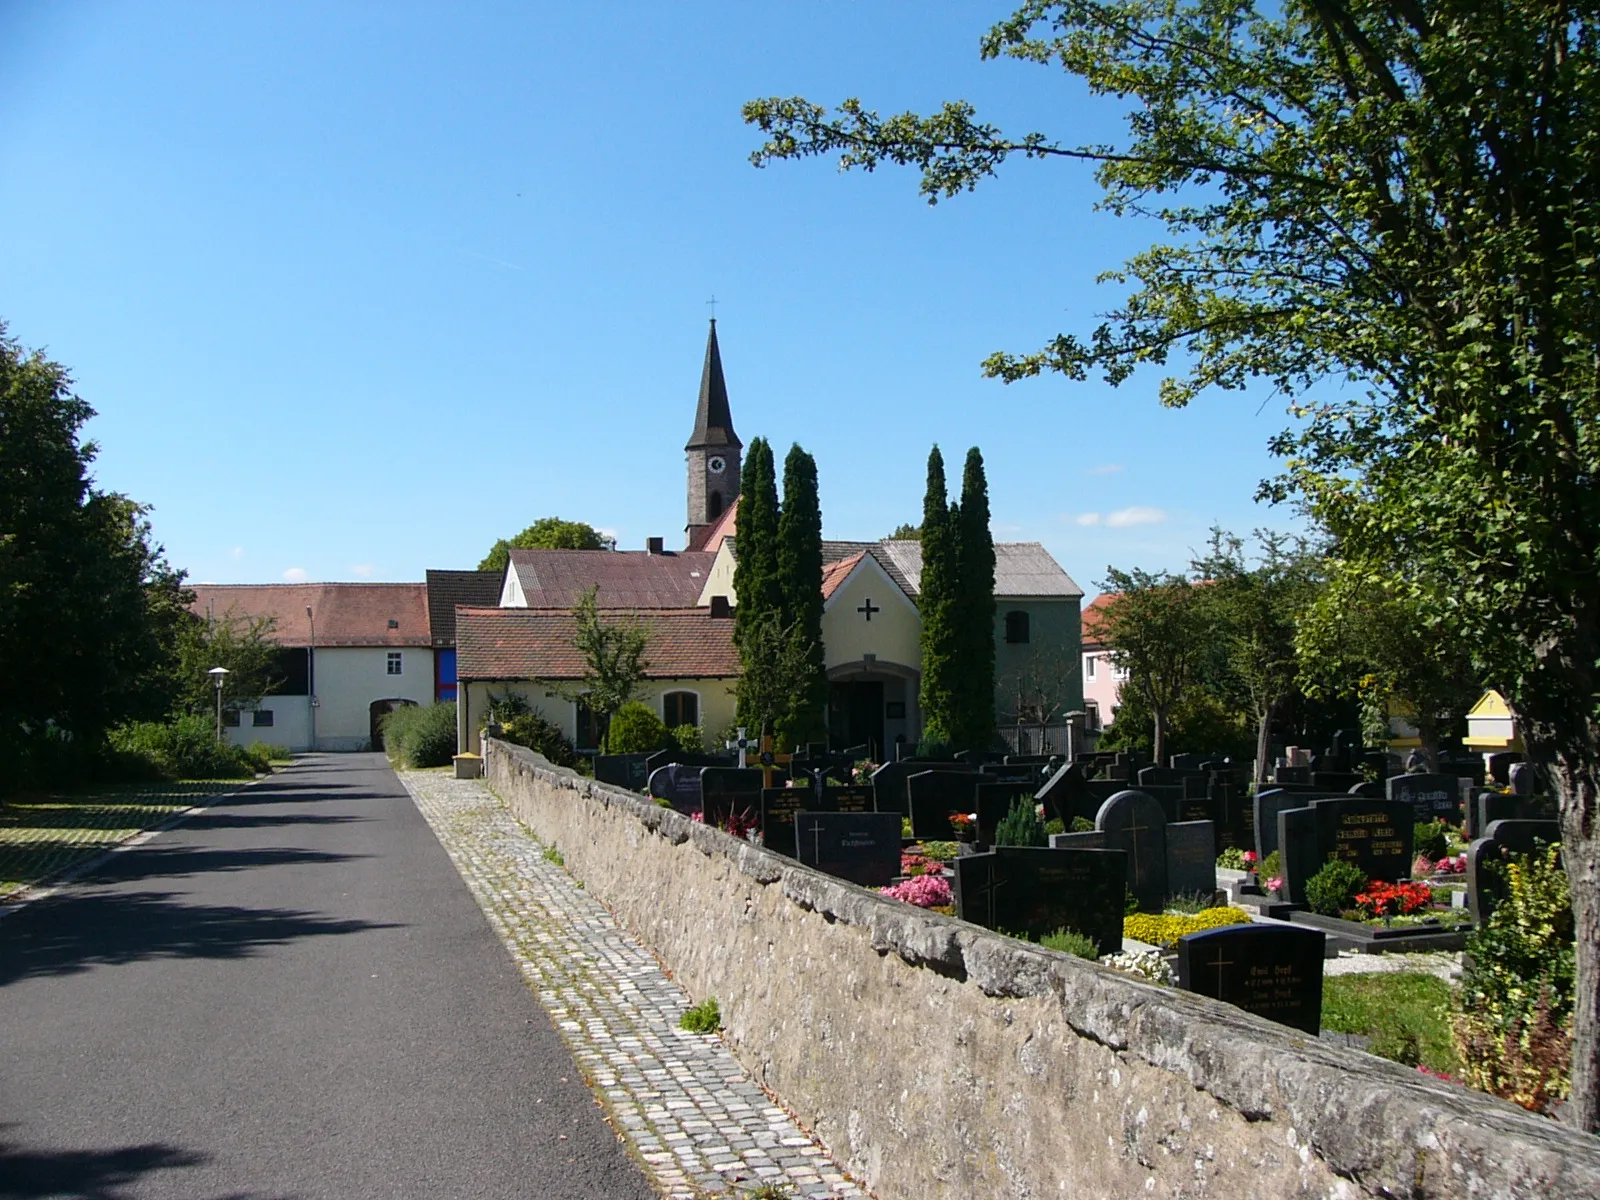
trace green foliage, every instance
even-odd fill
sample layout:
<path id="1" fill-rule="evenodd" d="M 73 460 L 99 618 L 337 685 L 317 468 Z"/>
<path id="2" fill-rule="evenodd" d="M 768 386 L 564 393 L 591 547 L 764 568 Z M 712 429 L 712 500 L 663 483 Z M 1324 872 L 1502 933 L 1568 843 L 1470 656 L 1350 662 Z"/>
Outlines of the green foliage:
<path id="1" fill-rule="evenodd" d="M 671 728 L 667 732 L 670 746 L 684 753 L 704 753 L 706 748 L 704 731 L 701 726 L 692 724 L 683 724 Z"/>
<path id="2" fill-rule="evenodd" d="M 780 659 L 803 671 L 809 668 L 809 656 L 795 660 L 795 645 L 799 637 L 786 619 L 782 576 L 778 565 L 780 512 L 774 462 L 771 448 L 764 438 L 755 438 L 744 458 L 736 523 L 738 553 L 733 580 L 737 602 L 734 613 L 734 638 L 741 659 L 741 678 L 737 698 L 737 723 L 756 734 L 776 732 L 778 723 L 787 716 L 790 699 L 789 671 L 779 668 Z"/>
<path id="3" fill-rule="evenodd" d="M 503 571 L 509 562 L 509 552 L 513 549 L 573 549 L 590 550 L 615 549 L 615 540 L 604 536 L 584 522 L 564 520 L 558 517 L 547 517 L 538 520 L 511 538 L 497 540 L 476 569 L 483 571 Z"/>
<path id="4" fill-rule="evenodd" d="M 792 446 L 785 460 L 782 505 L 779 520 L 776 560 L 782 598 L 783 622 L 795 644 L 790 656 L 805 666 L 789 679 L 789 700 L 776 728 L 780 747 L 824 740 L 827 732 L 824 716 L 827 699 L 827 683 L 822 636 L 823 598 L 821 594 L 822 560 L 822 524 L 815 460 L 797 444 Z"/>
<path id="5" fill-rule="evenodd" d="M 1039 943 L 1042 947 L 1070 954 L 1091 961 L 1097 961 L 1099 956 L 1097 943 L 1090 937 L 1069 929 L 1061 928 L 1040 938 Z"/>
<path id="6" fill-rule="evenodd" d="M 180 716 L 165 722 L 134 722 L 110 730 L 107 740 L 113 771 L 127 778 L 157 778 L 171 780 L 235 779 L 253 777 L 258 763 L 240 747 L 217 740 L 214 721 L 198 716 Z"/>
<path id="7" fill-rule="evenodd" d="M 1280 850 L 1273 850 L 1258 864 L 1257 873 L 1264 886 L 1266 881 L 1275 878 L 1282 879 L 1282 859 Z"/>
<path id="8" fill-rule="evenodd" d="M 570 702 L 586 704 L 598 718 L 602 730 L 607 729 L 614 714 L 632 699 L 649 670 L 647 655 L 652 629 L 630 613 L 608 619 L 602 616 L 597 605 L 597 586 L 590 586 L 572 610 L 576 625 L 574 643 L 584 662 L 584 674 L 577 686 L 555 685 L 551 690 Z"/>
<path id="9" fill-rule="evenodd" d="M 385 750 L 389 757 L 401 765 L 412 768 L 423 768 L 450 765 L 457 750 L 456 705 L 453 701 L 424 706 L 404 704 L 383 716 L 381 726 Z"/>
<path id="10" fill-rule="evenodd" d="M 1205 644 L 1193 587 L 1183 575 L 1108 568 L 1107 578 L 1098 586 L 1118 598 L 1101 609 L 1101 636 L 1110 648 L 1115 665 L 1128 673 L 1121 692 L 1126 697 L 1138 696 L 1150 718 L 1151 752 L 1156 762 L 1165 762 L 1168 754 L 1168 727 L 1174 709 L 1193 683 L 1198 655 Z M 1139 733 L 1139 724 L 1125 703 L 1119 709 L 1111 733 L 1125 737 Z"/>
<path id="11" fill-rule="evenodd" d="M 1194 915 L 1214 907 L 1214 893 L 1195 892 L 1176 894 L 1168 897 L 1165 902 L 1165 910 L 1170 913 Z"/>
<path id="12" fill-rule="evenodd" d="M 996 558 L 990 523 L 991 517 L 983 459 L 977 446 L 967 452 L 959 504 L 951 514 L 956 533 L 957 607 L 954 615 L 957 634 L 956 697 L 954 712 L 957 725 L 953 740 L 960 746 L 985 750 L 995 742 L 995 578 Z"/>
<path id="13" fill-rule="evenodd" d="M 1325 1029 L 1370 1037 L 1369 1052 L 1411 1066 L 1423 1065 L 1436 1072 L 1454 1074 L 1460 1066 L 1452 1044 L 1449 1017 L 1452 990 L 1448 984 L 1432 974 L 1414 972 L 1326 976 L 1323 983 L 1322 1024 Z"/>
<path id="14" fill-rule="evenodd" d="M 274 617 L 250 617 L 231 610 L 201 617 L 188 613 L 175 629 L 176 662 L 172 682 L 172 712 L 205 715 L 215 712 L 216 690 L 210 669 L 221 666 L 229 672 L 223 679 L 222 697 L 224 708 L 249 709 L 283 682 L 277 667 L 279 648 L 273 636 L 276 625 Z"/>
<path id="15" fill-rule="evenodd" d="M 1438 860 L 1448 852 L 1450 841 L 1450 826 L 1440 818 L 1432 821 L 1414 824 L 1414 855 L 1424 856 L 1431 860 Z"/>
<path id="16" fill-rule="evenodd" d="M 1474 1086 L 1540 1111 L 1565 1095 L 1569 1086 L 1571 1026 L 1576 997 L 1576 946 L 1570 882 L 1560 863 L 1561 848 L 1553 845 L 1538 853 L 1513 857 L 1503 865 L 1503 895 L 1486 923 L 1469 937 L 1456 1007 L 1455 1032 L 1466 1078 Z"/>
<path id="17" fill-rule="evenodd" d="M 611 718 L 606 737 L 606 754 L 648 753 L 667 748 L 671 740 L 666 726 L 652 708 L 638 701 L 630 701 L 619 708 Z"/>
<path id="18" fill-rule="evenodd" d="M 1031 796 L 1020 795 L 1015 798 L 1007 815 L 998 823 L 994 836 L 994 845 L 1045 847 L 1049 844 L 1044 825 L 1037 813 L 1035 804 Z"/>
<path id="19" fill-rule="evenodd" d="M 1244 851 L 1240 848 L 1231 846 L 1223 848 L 1216 860 L 1216 865 L 1219 869 L 1236 870 L 1242 871 L 1246 869 L 1248 865 L 1243 856 Z"/>
<path id="20" fill-rule="evenodd" d="M 913 525 L 906 523 L 901 523 L 888 535 L 887 540 L 904 540 L 921 541 L 922 529 L 920 525 Z"/>
<path id="21" fill-rule="evenodd" d="M 958 627 L 960 587 L 960 535 L 949 506 L 942 454 L 936 444 L 929 454 L 921 540 L 922 562 L 919 602 L 921 621 L 921 674 L 919 698 L 923 719 L 922 739 L 925 744 L 951 745 L 960 731 L 960 631 Z"/>
<path id="22" fill-rule="evenodd" d="M 287 745 L 255 741 L 245 748 L 253 757 L 265 760 L 269 763 L 291 761 L 293 757 L 293 752 Z"/>
<path id="23" fill-rule="evenodd" d="M 1056 834 L 1064 834 L 1066 831 L 1065 823 L 1060 818 L 1053 818 L 1045 823 L 1044 827 L 1047 837 Z"/>
<path id="24" fill-rule="evenodd" d="M 1324 864 L 1305 884 L 1306 903 L 1314 913 L 1335 917 L 1354 907 L 1355 898 L 1365 887 L 1368 882 L 1365 873 L 1348 860 L 1334 859 Z"/>
<path id="25" fill-rule="evenodd" d="M 559 867 L 564 867 L 565 863 L 564 856 L 560 850 L 554 846 L 546 846 L 542 851 L 542 857 L 544 861 L 549 862 Z"/>
<path id="26" fill-rule="evenodd" d="M 924 857 L 934 860 L 944 862 L 951 861 L 956 858 L 959 852 L 959 843 L 952 841 L 942 841 L 936 840 L 921 843 L 921 852 Z"/>
<path id="27" fill-rule="evenodd" d="M 705 1001 L 686 1010 L 679 1022 L 679 1028 L 693 1033 L 710 1034 L 718 1032 L 722 1026 L 719 1008 L 715 997 L 708 997 Z"/>
<path id="28" fill-rule="evenodd" d="M 1070 832 L 1076 833 L 1083 832 L 1090 832 L 1094 831 L 1094 823 L 1090 820 L 1081 816 L 1075 816 L 1072 820 L 1070 826 Z"/>
<path id="29" fill-rule="evenodd" d="M 583 761 L 570 740 L 559 727 L 537 712 L 525 707 L 525 711 L 501 718 L 501 736 L 502 740 L 534 750 L 556 766 L 575 768 Z"/>

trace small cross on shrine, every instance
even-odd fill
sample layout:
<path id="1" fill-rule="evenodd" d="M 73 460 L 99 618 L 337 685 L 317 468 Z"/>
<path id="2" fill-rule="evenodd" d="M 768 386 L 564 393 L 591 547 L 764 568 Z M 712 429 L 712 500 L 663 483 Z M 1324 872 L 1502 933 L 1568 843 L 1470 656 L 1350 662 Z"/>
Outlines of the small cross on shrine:
<path id="1" fill-rule="evenodd" d="M 770 736 L 763 736 L 760 741 L 758 763 L 764 778 L 764 788 L 774 788 L 774 777 L 776 766 L 789 764 L 792 760 L 792 754 L 779 754 L 774 752 L 774 739 Z"/>
<path id="2" fill-rule="evenodd" d="M 736 750 L 738 754 L 738 767 L 744 770 L 747 766 L 747 751 L 758 747 L 757 741 L 747 738 L 745 727 L 738 727 L 736 739 L 725 742 L 725 747 L 730 750 Z"/>
<path id="3" fill-rule="evenodd" d="M 856 611 L 864 614 L 868 623 L 870 623 L 873 614 L 882 611 L 881 607 L 874 606 L 870 597 L 865 600 L 864 605 L 859 607 Z"/>

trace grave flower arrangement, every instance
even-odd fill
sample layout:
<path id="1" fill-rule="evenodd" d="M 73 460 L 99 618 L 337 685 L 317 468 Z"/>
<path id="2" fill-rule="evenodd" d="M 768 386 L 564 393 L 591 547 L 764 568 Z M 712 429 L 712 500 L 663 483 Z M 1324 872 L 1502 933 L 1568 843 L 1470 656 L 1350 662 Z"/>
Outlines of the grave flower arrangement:
<path id="1" fill-rule="evenodd" d="M 901 874 L 912 877 L 936 873 L 941 870 L 940 864 L 924 855 L 910 852 L 903 852 L 901 858 Z"/>
<path id="2" fill-rule="evenodd" d="M 1466 873 L 1466 854 L 1447 855 L 1431 861 L 1426 855 L 1419 855 L 1413 865 L 1412 875 L 1416 878 L 1424 878 L 1435 875 L 1457 875 Z"/>
<path id="3" fill-rule="evenodd" d="M 870 783 L 873 773 L 878 769 L 878 765 L 868 760 L 860 760 L 852 765 L 852 775 L 853 783 L 858 786 L 864 786 Z"/>
<path id="4" fill-rule="evenodd" d="M 893 886 L 881 889 L 881 894 L 922 908 L 932 908 L 950 905 L 954 902 L 950 884 L 940 874 L 924 874 L 915 876 Z"/>
<path id="5" fill-rule="evenodd" d="M 1370 881 L 1365 889 L 1355 897 L 1356 906 L 1363 918 L 1369 919 L 1412 914 L 1431 906 L 1432 892 L 1425 884 L 1408 882 L 1390 883 Z"/>

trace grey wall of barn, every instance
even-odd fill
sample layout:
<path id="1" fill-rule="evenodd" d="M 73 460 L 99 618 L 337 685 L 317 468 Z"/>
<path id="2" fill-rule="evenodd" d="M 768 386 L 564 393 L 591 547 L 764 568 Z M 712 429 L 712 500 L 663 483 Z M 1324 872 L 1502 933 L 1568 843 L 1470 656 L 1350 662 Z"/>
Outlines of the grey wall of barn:
<path id="1" fill-rule="evenodd" d="M 997 597 L 995 618 L 996 676 L 996 717 L 1001 724 L 1015 722 L 1015 691 L 1007 686 L 1008 678 L 1037 660 L 1057 663 L 1068 698 L 1060 712 L 1081 710 L 1083 706 L 1080 600 L 1075 597 L 1008 599 Z M 1006 642 L 1006 615 L 1014 611 L 1026 612 L 1030 619 L 1030 641 L 1024 645 Z"/>
<path id="2" fill-rule="evenodd" d="M 539 838 L 560 848 L 568 868 L 658 955 L 695 1000 L 718 998 L 730 1048 L 847 1169 L 883 1199 L 1224 1195 L 1232 1197 L 1524 1197 L 1554 1200 L 1600 1195 L 1600 1141 L 1419 1072 L 1313 1039 L 1229 1007 L 979 929 L 829 878 L 625 792 L 553 767 L 530 751 L 494 741 L 486 766 L 490 785 Z"/>

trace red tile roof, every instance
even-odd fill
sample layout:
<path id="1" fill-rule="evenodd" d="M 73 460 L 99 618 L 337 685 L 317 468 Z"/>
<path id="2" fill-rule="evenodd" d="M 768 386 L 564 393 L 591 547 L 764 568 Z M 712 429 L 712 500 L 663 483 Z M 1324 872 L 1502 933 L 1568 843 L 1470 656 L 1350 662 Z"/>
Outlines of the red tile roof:
<path id="1" fill-rule="evenodd" d="M 585 663 L 575 646 L 576 622 L 570 611 L 559 609 L 477 608 L 461 607 L 456 610 L 458 679 L 499 680 L 526 679 L 569 680 L 583 677 Z M 733 620 L 712 618 L 710 608 L 635 610 L 601 609 L 601 615 L 610 619 L 636 617 L 653 632 L 646 655 L 648 679 L 736 678 L 740 671 L 738 655 L 732 640 Z"/>
<path id="2" fill-rule="evenodd" d="M 719 519 L 709 527 L 696 544 L 687 547 L 692 551 L 706 551 L 714 553 L 719 550 L 724 539 L 735 536 L 738 506 L 737 496 L 733 503 L 727 508 Z"/>
<path id="3" fill-rule="evenodd" d="M 516 572 L 529 608 L 572 609 L 588 588 L 598 586 L 597 601 L 601 607 L 623 609 L 666 609 L 696 606 L 715 557 L 712 553 L 691 551 L 657 554 L 641 551 L 570 550 L 511 550 L 510 569 Z"/>
<path id="4" fill-rule="evenodd" d="M 1081 642 L 1086 646 L 1102 644 L 1103 640 L 1101 624 L 1106 610 L 1119 596 L 1115 593 L 1102 593 L 1081 609 Z"/>
<path id="5" fill-rule="evenodd" d="M 823 569 L 822 584 L 822 595 L 825 600 L 831 597 L 866 555 L 867 551 L 863 550 L 851 556 L 830 563 Z"/>
<path id="6" fill-rule="evenodd" d="M 431 645 L 425 583 L 309 583 L 303 584 L 231 585 L 200 584 L 193 587 L 197 599 L 192 610 L 203 616 L 272 617 L 276 623 L 271 637 L 285 647 L 302 647 L 312 644 L 312 622 L 305 611 L 309 604 L 314 615 L 315 644 L 320 647 L 357 646 L 390 647 Z"/>

